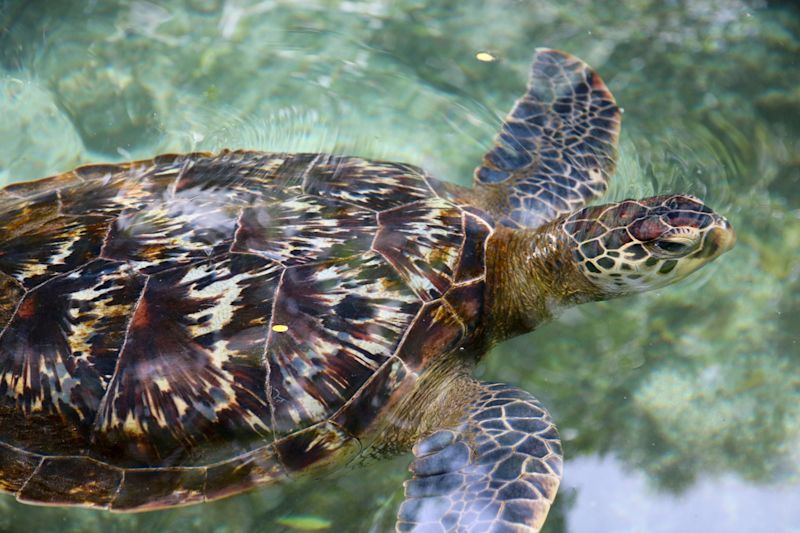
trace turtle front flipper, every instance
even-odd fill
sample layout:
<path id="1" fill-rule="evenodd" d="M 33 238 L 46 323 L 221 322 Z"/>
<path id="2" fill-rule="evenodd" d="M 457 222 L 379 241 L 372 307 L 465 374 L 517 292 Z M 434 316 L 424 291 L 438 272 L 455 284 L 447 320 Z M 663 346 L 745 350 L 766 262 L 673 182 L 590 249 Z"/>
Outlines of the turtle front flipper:
<path id="1" fill-rule="evenodd" d="M 484 155 L 482 164 L 474 172 L 475 196 L 485 209 L 493 213 L 506 226 L 534 228 L 562 214 L 574 211 L 606 191 L 609 178 L 615 167 L 621 113 L 612 95 L 598 74 L 578 58 L 557 50 L 537 49 L 526 94 L 518 100 L 506 119 L 492 149 Z"/>
<path id="2" fill-rule="evenodd" d="M 469 405 L 469 411 L 459 426 L 451 430 L 440 430 L 421 440 L 413 447 L 415 458 L 410 468 L 414 475 L 405 485 L 406 498 L 399 509 L 397 527 L 398 532 L 446 531 L 538 532 L 544 522 L 559 485 L 562 467 L 562 457 L 559 437 L 550 416 L 538 401 L 529 393 L 505 384 L 481 384 L 480 395 Z"/>

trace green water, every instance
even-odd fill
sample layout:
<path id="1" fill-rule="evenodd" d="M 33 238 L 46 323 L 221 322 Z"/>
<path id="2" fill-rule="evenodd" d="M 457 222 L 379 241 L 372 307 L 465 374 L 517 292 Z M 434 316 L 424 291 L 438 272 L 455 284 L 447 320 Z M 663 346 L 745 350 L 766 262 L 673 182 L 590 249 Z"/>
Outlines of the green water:
<path id="1" fill-rule="evenodd" d="M 33 1 L 0 1 L 0 184 L 46 176 L 88 162 L 145 158 L 163 152 L 245 147 L 266 150 L 334 151 L 415 163 L 442 177 L 465 185 L 507 110 L 523 89 L 533 48 L 545 45 L 570 51 L 596 67 L 625 109 L 620 166 L 609 196 L 616 198 L 682 191 L 703 197 L 735 225 L 740 240 L 733 251 L 682 284 L 633 298 L 576 308 L 534 334 L 500 345 L 478 370 L 481 378 L 511 382 L 535 393 L 550 409 L 560 426 L 566 459 L 563 486 L 544 530 L 548 532 L 800 532 L 800 109 L 800 11 L 790 2 L 747 2 L 735 0 L 519 1 L 332 0 Z M 149 514 L 121 515 L 85 510 L 29 507 L 0 495 L 0 531 L 132 531 L 243 532 L 298 531 L 324 527 L 331 531 L 387 531 L 392 527 L 408 456 L 328 479 L 262 490 L 210 504 Z M 489 51 L 497 61 L 477 61 L 478 51 Z"/>

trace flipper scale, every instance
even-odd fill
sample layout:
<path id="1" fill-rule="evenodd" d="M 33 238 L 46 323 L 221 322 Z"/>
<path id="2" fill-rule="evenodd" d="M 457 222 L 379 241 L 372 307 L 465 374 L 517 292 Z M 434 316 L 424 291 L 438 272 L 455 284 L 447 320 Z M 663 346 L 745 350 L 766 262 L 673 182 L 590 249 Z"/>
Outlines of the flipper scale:
<path id="1" fill-rule="evenodd" d="M 538 532 L 544 522 L 559 485 L 562 461 L 560 441 L 550 416 L 533 395 L 505 384 L 479 384 L 480 395 L 468 406 L 468 412 L 457 428 L 440 430 L 419 441 L 413 449 L 416 457 L 410 468 L 414 477 L 405 484 L 406 499 L 398 510 L 397 532 L 455 531 Z"/>
<path id="2" fill-rule="evenodd" d="M 601 78 L 581 60 L 563 52 L 547 49 L 538 49 L 535 55 L 527 91 L 516 103 L 506 119 L 492 149 L 485 154 L 482 164 L 474 172 L 476 196 L 501 223 L 513 227 L 536 227 L 561 215 L 580 208 L 606 191 L 609 179 L 615 168 L 621 111 Z"/>

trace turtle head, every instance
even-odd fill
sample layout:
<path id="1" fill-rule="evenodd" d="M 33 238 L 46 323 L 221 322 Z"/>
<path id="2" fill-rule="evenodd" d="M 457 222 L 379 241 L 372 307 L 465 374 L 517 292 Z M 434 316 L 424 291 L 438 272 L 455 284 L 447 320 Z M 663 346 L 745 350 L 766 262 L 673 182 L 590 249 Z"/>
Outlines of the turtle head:
<path id="1" fill-rule="evenodd" d="M 733 229 L 726 219 L 709 208 L 696 198 L 684 195 L 667 195 L 585 208 L 567 217 L 561 225 L 572 243 L 572 254 L 580 271 L 606 298 L 650 290 L 681 280 L 733 247 L 736 237 Z"/>

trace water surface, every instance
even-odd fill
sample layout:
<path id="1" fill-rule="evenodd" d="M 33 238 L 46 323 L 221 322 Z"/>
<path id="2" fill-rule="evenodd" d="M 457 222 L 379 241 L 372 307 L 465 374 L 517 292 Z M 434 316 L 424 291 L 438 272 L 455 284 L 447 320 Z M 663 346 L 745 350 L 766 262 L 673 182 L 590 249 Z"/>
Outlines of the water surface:
<path id="1" fill-rule="evenodd" d="M 738 247 L 688 281 L 654 293 L 570 310 L 558 322 L 496 348 L 479 369 L 480 378 L 512 382 L 538 395 L 560 424 L 566 459 L 563 487 L 544 530 L 548 532 L 800 532 L 800 85 L 800 11 L 789 2 L 627 0 L 623 2 L 475 0 L 441 1 L 226 0 L 53 2 L 0 0 L 0 184 L 51 175 L 82 163 L 147 158 L 159 153 L 230 147 L 280 151 L 332 151 L 419 164 L 439 177 L 466 185 L 504 115 L 523 88 L 534 47 L 561 48 L 585 59 L 600 72 L 624 109 L 621 162 L 609 195 L 613 199 L 679 191 L 700 196 L 731 220 L 739 235 Z M 29 507 L 0 496 L 0 531 L 165 531 L 262 532 L 326 528 L 332 531 L 386 531 L 392 527 L 408 456 L 325 480 L 267 489 L 209 504 L 149 514 L 121 515 L 85 510 Z M 487 52 L 494 61 L 479 61 L 478 52 Z"/>

